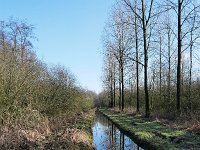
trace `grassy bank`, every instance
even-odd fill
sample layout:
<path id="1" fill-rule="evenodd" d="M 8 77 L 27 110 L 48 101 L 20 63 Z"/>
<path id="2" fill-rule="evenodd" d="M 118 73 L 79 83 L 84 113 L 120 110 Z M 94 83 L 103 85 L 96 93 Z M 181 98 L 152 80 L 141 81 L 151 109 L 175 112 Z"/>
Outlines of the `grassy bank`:
<path id="1" fill-rule="evenodd" d="M 53 130 L 53 134 L 50 135 L 47 139 L 47 140 L 42 141 L 42 148 L 51 149 L 62 149 L 81 150 L 92 150 L 94 149 L 92 145 L 92 134 L 91 127 L 94 119 L 95 113 L 95 109 L 91 109 L 91 110 L 77 114 L 73 117 L 64 123 L 58 128 L 52 128 Z M 43 144 L 45 141 L 45 145 Z M 55 121 L 54 125 L 56 123 Z"/>
<path id="2" fill-rule="evenodd" d="M 23 150 L 30 149 L 47 150 L 51 149 L 60 150 L 64 149 L 77 150 L 91 150 L 93 149 L 92 144 L 92 135 L 91 128 L 95 114 L 95 109 L 93 109 L 86 112 L 83 112 L 75 115 L 70 118 L 61 117 L 53 118 L 46 118 L 44 122 L 43 121 L 43 126 L 39 126 L 36 131 L 36 129 L 34 129 L 26 130 L 22 128 L 16 128 L 11 131 L 12 130 L 2 130 L 2 127 L 1 130 L 1 136 L 0 142 L 4 142 L 0 145 L 0 149 L 18 149 L 16 150 L 23 149 Z M 12 127 L 5 127 L 10 129 Z M 41 130 L 45 131 L 43 132 L 39 131 Z"/>
<path id="3" fill-rule="evenodd" d="M 200 136 L 196 134 L 193 134 L 183 129 L 172 128 L 167 126 L 160 122 L 147 119 L 140 116 L 113 111 L 104 109 L 100 109 L 100 111 L 112 121 L 116 124 L 116 126 L 125 132 L 133 138 L 134 138 L 134 141 L 140 145 L 145 148 L 152 149 L 199 149 L 200 147 Z"/>

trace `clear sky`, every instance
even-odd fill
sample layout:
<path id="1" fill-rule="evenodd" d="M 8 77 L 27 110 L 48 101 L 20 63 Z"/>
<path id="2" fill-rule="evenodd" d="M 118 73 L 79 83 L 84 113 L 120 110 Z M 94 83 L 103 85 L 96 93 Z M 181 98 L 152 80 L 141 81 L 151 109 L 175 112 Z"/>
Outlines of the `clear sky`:
<path id="1" fill-rule="evenodd" d="M 34 44 L 38 57 L 48 64 L 48 65 L 57 64 L 63 65 L 70 69 L 72 73 L 74 73 L 81 86 L 90 90 L 93 90 L 97 92 L 100 92 L 102 84 L 101 82 L 102 60 L 103 62 L 102 53 L 102 43 L 101 39 L 103 30 L 105 24 L 108 19 L 110 11 L 112 7 L 116 0 L 0 0 L 1 7 L 0 8 L 0 20 L 6 20 L 10 17 L 25 20 L 23 19 L 27 19 L 27 22 L 35 26 L 35 31 L 34 29 L 35 36 L 39 39 Z"/>

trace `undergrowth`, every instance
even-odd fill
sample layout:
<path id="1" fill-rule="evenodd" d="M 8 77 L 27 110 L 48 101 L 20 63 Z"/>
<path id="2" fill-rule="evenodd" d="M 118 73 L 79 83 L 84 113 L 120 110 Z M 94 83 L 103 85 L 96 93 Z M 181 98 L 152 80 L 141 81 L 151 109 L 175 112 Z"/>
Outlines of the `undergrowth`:
<path id="1" fill-rule="evenodd" d="M 29 108 L 21 110 L 17 113 L 13 113 L 5 112 L 1 113 L 0 143 L 0 149 L 45 149 L 43 150 L 52 149 L 93 149 L 92 144 L 92 140 L 91 133 L 89 132 L 92 122 L 94 115 L 95 110 L 91 110 L 77 115 L 71 116 L 71 118 L 67 118 L 64 116 L 51 117 L 47 117 L 42 114 L 36 110 Z M 79 126 L 73 126 L 79 124 Z"/>

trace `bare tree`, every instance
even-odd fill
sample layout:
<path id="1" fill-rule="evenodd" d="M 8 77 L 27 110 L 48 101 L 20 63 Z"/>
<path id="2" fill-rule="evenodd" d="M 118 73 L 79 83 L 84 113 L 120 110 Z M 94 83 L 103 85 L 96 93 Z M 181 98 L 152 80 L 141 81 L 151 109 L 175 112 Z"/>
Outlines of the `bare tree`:
<path id="1" fill-rule="evenodd" d="M 116 67 L 114 68 L 115 72 L 118 71 L 119 81 L 118 80 L 119 86 L 119 107 L 123 112 L 124 108 L 125 100 L 124 95 L 125 81 L 124 76 L 125 78 L 125 72 L 127 60 L 127 56 L 129 52 L 132 48 L 132 43 L 133 38 L 130 31 L 132 28 L 126 23 L 127 17 L 121 8 L 117 8 L 113 11 L 112 20 L 109 25 L 107 34 L 109 34 L 109 39 L 107 42 L 109 53 L 113 53 L 112 54 L 117 62 L 118 63 L 116 66 L 116 62 L 112 67 Z M 116 68 L 117 66 L 118 68 L 117 70 Z"/>
<path id="2" fill-rule="evenodd" d="M 145 100 L 145 111 L 146 117 L 149 117 L 150 115 L 149 99 L 148 86 L 148 48 L 149 44 L 148 39 L 149 36 L 148 32 L 148 28 L 151 22 L 150 22 L 153 15 L 152 16 L 153 2 L 155 1 L 151 0 L 149 3 L 144 1 L 145 0 L 141 0 L 141 4 L 140 11 L 136 11 L 137 9 L 136 10 L 133 4 L 129 1 L 131 0 L 123 0 L 123 1 L 137 17 L 142 23 L 142 27 L 143 41 L 144 59 L 144 82 Z M 146 6 L 149 5 L 148 7 Z"/>
<path id="3" fill-rule="evenodd" d="M 182 8 L 182 2 L 184 1 L 178 0 L 178 15 L 177 13 L 178 17 L 178 58 L 177 62 L 178 60 L 177 67 L 177 102 L 176 107 L 177 105 L 177 111 L 180 112 L 180 102 L 181 100 L 180 101 L 181 97 L 181 61 L 182 45 L 182 34 L 181 36 L 182 28 L 181 22 L 182 14 L 181 16 L 182 10 L 181 12 Z"/>
<path id="4" fill-rule="evenodd" d="M 182 54 L 187 48 L 188 50 L 188 44 L 186 44 L 188 40 L 187 39 L 191 32 L 191 30 L 192 28 L 193 32 L 197 30 L 198 28 L 199 27 L 188 28 L 187 25 L 190 21 L 192 17 L 192 16 L 196 9 L 199 9 L 200 5 L 199 4 L 195 4 L 195 1 L 189 0 L 179 0 L 176 2 L 175 2 L 171 0 L 166 0 L 167 4 L 167 6 L 173 9 L 177 15 L 177 46 L 178 44 L 177 51 L 177 81 L 176 103 L 176 107 L 179 114 L 181 111 L 181 81 L 182 77 L 181 73 L 182 69 L 181 65 L 182 63 Z M 191 45 L 190 43 L 189 45 Z"/>

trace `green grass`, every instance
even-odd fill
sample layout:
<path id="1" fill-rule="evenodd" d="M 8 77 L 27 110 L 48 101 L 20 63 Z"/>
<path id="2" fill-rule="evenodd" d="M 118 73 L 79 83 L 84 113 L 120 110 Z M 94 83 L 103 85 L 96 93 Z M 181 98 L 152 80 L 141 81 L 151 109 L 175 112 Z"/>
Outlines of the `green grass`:
<path id="1" fill-rule="evenodd" d="M 184 130 L 180 130 L 173 128 L 168 127 L 158 122 L 152 121 L 149 120 L 140 116 L 133 116 L 123 113 L 116 113 L 116 112 L 104 109 L 100 109 L 99 111 L 109 118 L 112 122 L 116 124 L 116 126 L 125 132 L 136 141 L 139 145 L 143 145 L 144 148 L 153 149 L 200 149 L 200 136 L 195 134 L 192 134 Z"/>

